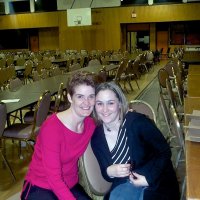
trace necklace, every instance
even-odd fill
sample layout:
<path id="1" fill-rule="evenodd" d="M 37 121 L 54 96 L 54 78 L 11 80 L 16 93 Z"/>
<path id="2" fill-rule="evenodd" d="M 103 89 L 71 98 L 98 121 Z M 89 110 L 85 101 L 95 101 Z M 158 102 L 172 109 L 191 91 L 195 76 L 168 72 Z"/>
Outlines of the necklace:
<path id="1" fill-rule="evenodd" d="M 116 123 L 112 125 L 114 126 L 109 127 L 105 124 L 103 124 L 104 128 L 105 130 L 106 128 L 106 131 L 110 132 L 116 130 L 118 130 L 118 124 L 120 127 L 120 120 Z"/>
<path id="2" fill-rule="evenodd" d="M 109 132 L 111 132 L 111 129 L 107 127 L 106 126 L 106 130 Z"/>

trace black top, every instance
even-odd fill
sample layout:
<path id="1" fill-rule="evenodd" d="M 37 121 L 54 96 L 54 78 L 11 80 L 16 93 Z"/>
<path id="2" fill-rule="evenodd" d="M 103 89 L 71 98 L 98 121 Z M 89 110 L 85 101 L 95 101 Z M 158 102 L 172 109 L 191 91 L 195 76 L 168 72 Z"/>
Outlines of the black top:
<path id="1" fill-rule="evenodd" d="M 149 186 L 145 191 L 144 195 L 144 199 L 160 200 L 164 199 L 169 200 L 179 200 L 179 188 L 176 176 L 171 160 L 171 152 L 170 148 L 163 135 L 152 121 L 144 115 L 134 112 L 128 112 L 125 118 L 125 122 L 124 126 L 127 130 L 128 144 L 130 148 L 130 159 L 135 162 L 135 167 L 134 171 L 140 174 L 145 176 Z M 91 145 L 93 150 L 96 157 L 99 162 L 102 174 L 104 178 L 108 181 L 113 182 L 111 190 L 118 185 L 124 182 L 126 178 L 110 178 L 107 174 L 106 170 L 112 163 L 111 155 L 107 144 L 106 139 L 104 134 L 103 125 L 96 126 L 96 128 L 91 141 Z"/>

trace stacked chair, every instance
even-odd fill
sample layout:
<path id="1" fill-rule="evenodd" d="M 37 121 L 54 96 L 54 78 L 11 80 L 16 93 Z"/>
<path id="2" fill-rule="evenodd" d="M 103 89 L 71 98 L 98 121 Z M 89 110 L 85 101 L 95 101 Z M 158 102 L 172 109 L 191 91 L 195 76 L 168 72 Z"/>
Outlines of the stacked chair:
<path id="1" fill-rule="evenodd" d="M 181 71 L 177 63 L 172 60 L 170 60 L 163 68 L 159 70 L 158 74 L 158 78 L 160 87 L 160 93 L 159 104 L 161 108 L 168 130 L 168 134 L 166 139 L 167 139 L 169 143 L 171 148 L 174 152 L 176 156 L 175 156 L 173 164 L 174 164 L 174 169 L 177 170 L 181 162 L 185 162 L 185 136 L 183 127 L 184 121 L 184 109 L 183 105 L 184 101 L 183 102 L 184 96 L 184 90 L 182 86 L 182 82 L 183 80 L 181 75 Z M 181 199 L 185 198 L 184 197 L 185 189 L 185 176 L 182 181 L 181 194 Z"/>

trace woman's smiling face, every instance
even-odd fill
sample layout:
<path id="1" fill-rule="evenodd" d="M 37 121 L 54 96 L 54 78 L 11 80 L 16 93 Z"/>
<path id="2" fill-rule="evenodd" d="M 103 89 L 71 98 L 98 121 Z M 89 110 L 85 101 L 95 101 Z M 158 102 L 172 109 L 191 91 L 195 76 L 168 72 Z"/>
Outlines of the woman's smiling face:
<path id="1" fill-rule="evenodd" d="M 79 85 L 75 87 L 74 93 L 72 96 L 68 95 L 69 102 L 71 103 L 71 107 L 77 115 L 81 117 L 85 117 L 89 116 L 92 112 L 95 104 L 95 90 L 93 87 L 86 85 Z"/>
<path id="2" fill-rule="evenodd" d="M 101 90 L 96 96 L 96 101 L 95 106 L 96 112 L 98 116 L 103 122 L 103 123 L 108 124 L 115 122 L 119 120 L 120 110 L 120 105 L 119 101 L 114 92 L 108 89 L 104 90 Z"/>

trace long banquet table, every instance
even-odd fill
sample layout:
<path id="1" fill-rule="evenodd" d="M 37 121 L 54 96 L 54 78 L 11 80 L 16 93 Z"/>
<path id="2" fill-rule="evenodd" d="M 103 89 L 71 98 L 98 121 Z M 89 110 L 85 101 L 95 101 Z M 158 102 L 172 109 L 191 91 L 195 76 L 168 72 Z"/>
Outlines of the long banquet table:
<path id="1" fill-rule="evenodd" d="M 186 196 L 188 200 L 196 200 L 200 199 L 200 147 L 200 143 L 198 142 L 187 141 L 185 142 L 186 148 L 186 187 L 187 193 L 186 191 Z M 192 71 L 189 66 L 188 83 L 188 92 L 187 96 L 184 100 L 184 102 L 185 124 L 188 125 L 188 119 L 187 114 L 191 114 L 194 110 L 200 110 L 200 92 L 199 88 L 200 84 L 200 73 L 198 76 L 197 71 L 200 70 L 196 67 L 193 67 Z M 200 135 L 200 130 L 199 133 Z"/>
<path id="2" fill-rule="evenodd" d="M 199 74 L 200 76 L 200 64 L 198 65 L 189 65 L 189 67 L 188 74 L 191 75 L 198 75 Z"/>
<path id="3" fill-rule="evenodd" d="M 186 144 L 186 192 L 186 196 L 188 200 L 195 200 L 200 199 L 200 153 L 200 143 L 198 142 L 186 141 L 185 146 Z M 184 103 L 184 107 L 185 117 L 186 115 L 187 114 L 191 114 L 196 108 L 196 110 L 200 110 L 200 97 L 198 98 L 189 97 L 187 98 L 186 98 Z M 188 120 L 186 116 L 185 118 L 186 124 L 188 124 Z"/>
<path id="4" fill-rule="evenodd" d="M 185 66 L 200 64 L 200 52 L 185 52 L 183 56 L 182 61 L 183 62 L 187 65 Z"/>
<path id="5" fill-rule="evenodd" d="M 76 71 L 80 71 L 82 70 L 91 72 L 98 73 L 101 68 L 104 67 L 101 65 L 97 65 L 99 66 L 90 66 L 71 72 L 61 75 L 59 75 L 40 80 L 26 85 L 21 86 L 17 91 L 13 91 L 7 90 L 0 92 L 0 102 L 1 100 L 14 99 L 20 99 L 20 101 L 19 102 L 9 103 L 7 105 L 7 113 L 9 114 L 15 111 L 28 106 L 38 101 L 39 97 L 45 90 L 49 90 L 53 96 L 58 90 L 60 83 L 63 82 L 65 87 L 69 77 L 70 77 L 72 73 L 76 73 Z M 107 65 L 106 64 L 105 69 L 108 73 L 110 71 L 118 68 L 118 65 Z"/>

